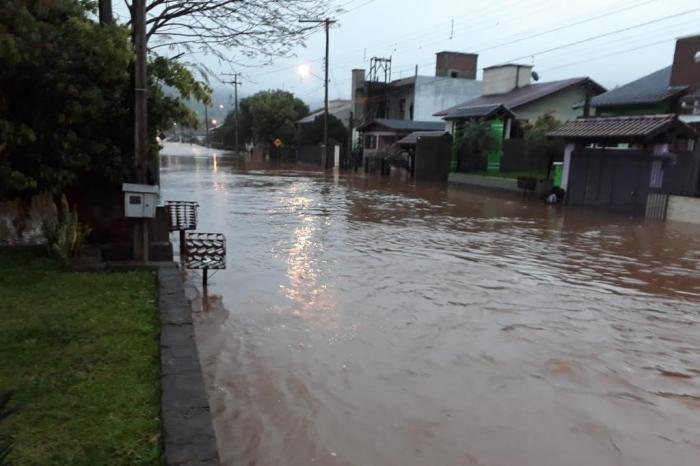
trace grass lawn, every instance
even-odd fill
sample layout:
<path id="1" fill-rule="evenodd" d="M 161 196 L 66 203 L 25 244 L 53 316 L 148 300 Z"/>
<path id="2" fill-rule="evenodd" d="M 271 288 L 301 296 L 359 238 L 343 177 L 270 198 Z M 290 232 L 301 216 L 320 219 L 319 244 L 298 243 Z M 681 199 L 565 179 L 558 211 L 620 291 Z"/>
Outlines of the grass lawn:
<path id="1" fill-rule="evenodd" d="M 16 390 L 11 406 L 20 406 L 19 412 L 0 422 L 0 431 L 14 435 L 16 444 L 9 458 L 12 465 L 112 465 L 161 464 L 158 324 L 155 275 L 149 272 L 109 273 L 74 273 L 63 271 L 54 261 L 31 252 L 0 249 L 0 390 Z"/>

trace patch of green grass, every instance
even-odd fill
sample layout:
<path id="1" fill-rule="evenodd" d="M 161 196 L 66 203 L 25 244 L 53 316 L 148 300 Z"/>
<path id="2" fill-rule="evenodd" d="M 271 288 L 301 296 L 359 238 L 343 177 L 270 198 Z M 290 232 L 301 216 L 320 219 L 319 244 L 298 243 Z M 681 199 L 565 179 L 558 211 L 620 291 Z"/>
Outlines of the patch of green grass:
<path id="1" fill-rule="evenodd" d="M 15 447 L 9 458 L 12 465 L 132 465 L 161 463 L 158 324 L 155 275 L 149 272 L 107 273 L 74 273 L 65 271 L 54 261 L 31 252 L 0 249 L 0 390 L 17 390 L 12 402 L 21 409 L 0 424 L 0 429 L 15 436 Z"/>

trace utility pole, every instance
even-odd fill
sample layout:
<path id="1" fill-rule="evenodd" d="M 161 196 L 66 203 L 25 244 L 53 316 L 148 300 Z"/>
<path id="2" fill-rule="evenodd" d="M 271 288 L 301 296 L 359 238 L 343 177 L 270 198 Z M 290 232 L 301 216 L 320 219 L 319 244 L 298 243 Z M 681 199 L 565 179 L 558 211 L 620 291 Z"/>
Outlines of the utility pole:
<path id="1" fill-rule="evenodd" d="M 319 24 L 323 23 L 325 27 L 325 62 L 324 85 L 324 148 L 326 161 L 325 162 L 325 168 L 328 169 L 332 167 L 332 163 L 329 151 L 328 140 L 328 117 L 329 113 L 328 106 L 328 85 L 329 81 L 328 77 L 329 73 L 329 29 L 330 25 L 338 21 L 327 18 L 325 19 L 303 19 L 298 22 L 303 23 L 314 23 Z"/>
<path id="2" fill-rule="evenodd" d="M 206 132 L 205 137 L 205 141 L 206 147 L 209 147 L 209 128 L 208 109 L 207 104 L 204 104 L 204 112 L 205 128 Z"/>
<path id="3" fill-rule="evenodd" d="M 225 83 L 234 85 L 234 92 L 235 112 L 234 117 L 235 139 L 235 148 L 237 153 L 239 150 L 239 127 L 238 104 L 238 94 L 237 90 L 238 86 L 242 84 L 238 79 L 238 73 L 231 74 L 234 78 L 233 80 Z"/>
<path id="4" fill-rule="evenodd" d="M 134 151 L 135 165 L 138 184 L 148 184 L 148 173 L 147 156 L 148 152 L 147 119 L 147 85 L 146 52 L 146 0 L 133 0 L 133 39 L 136 56 L 134 66 Z M 134 255 L 136 260 L 148 261 L 149 252 L 148 225 L 146 219 L 139 219 L 136 224 L 134 230 Z"/>
<path id="5" fill-rule="evenodd" d="M 353 134 L 354 118 L 353 111 L 350 111 L 349 115 L 348 136 L 347 156 L 346 159 L 351 167 L 354 169 L 355 167 L 355 163 L 353 149 Z"/>

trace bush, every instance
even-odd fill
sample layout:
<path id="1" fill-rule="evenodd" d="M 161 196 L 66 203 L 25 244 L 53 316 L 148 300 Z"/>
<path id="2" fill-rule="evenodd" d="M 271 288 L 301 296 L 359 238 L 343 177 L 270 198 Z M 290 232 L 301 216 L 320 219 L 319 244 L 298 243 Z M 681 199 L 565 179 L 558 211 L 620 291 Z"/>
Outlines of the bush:
<path id="1" fill-rule="evenodd" d="M 79 222 L 78 216 L 75 210 L 71 211 L 68 205 L 65 195 L 62 195 L 60 205 L 55 207 L 54 211 L 44 221 L 42 225 L 42 231 L 44 235 L 49 253 L 59 258 L 64 261 L 77 256 L 90 232 L 90 227 Z"/>
<path id="2" fill-rule="evenodd" d="M 12 450 L 14 440 L 12 436 L 4 434 L 0 436 L 0 466 L 9 466 L 10 462 L 7 462 L 7 458 Z M 0 392 L 0 422 L 15 412 L 17 409 L 9 408 L 9 403 L 13 393 L 11 392 Z"/>
<path id="3" fill-rule="evenodd" d="M 380 171 L 383 175 L 388 173 L 391 166 L 403 168 L 408 168 L 408 163 L 397 146 L 391 145 L 392 146 L 387 146 L 380 149 L 373 155 L 368 157 L 367 163 L 370 172 Z"/>
<path id="4" fill-rule="evenodd" d="M 489 153 L 499 149 L 501 143 L 491 129 L 491 121 L 472 121 L 458 127 L 454 134 L 453 153 L 453 159 L 459 159 L 458 154 L 463 151 L 467 154 L 465 165 L 458 167 L 463 170 L 486 170 L 487 158 Z"/>

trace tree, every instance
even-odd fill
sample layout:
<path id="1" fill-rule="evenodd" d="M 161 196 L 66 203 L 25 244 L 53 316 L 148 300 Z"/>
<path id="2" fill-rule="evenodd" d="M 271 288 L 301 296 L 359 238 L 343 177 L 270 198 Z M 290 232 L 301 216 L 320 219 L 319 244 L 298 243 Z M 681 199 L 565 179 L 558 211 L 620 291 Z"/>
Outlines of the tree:
<path id="1" fill-rule="evenodd" d="M 100 26 L 89 18 L 95 6 L 72 0 L 55 0 L 49 2 L 14 0 L 0 0 L 0 61 L 4 64 L 0 68 L 0 198 L 26 197 L 41 191 L 58 193 L 79 187 L 83 193 L 117 186 L 133 174 L 133 97 L 129 69 L 133 57 L 128 28 L 112 25 Z M 149 77 L 149 135 L 153 141 L 158 130 L 171 127 L 173 122 L 196 125 L 195 115 L 185 105 L 185 98 L 207 99 L 209 89 L 197 82 L 182 64 L 154 56 Z M 179 95 L 166 96 L 161 89 L 164 84 L 176 89 Z M 158 147 L 153 143 L 150 154 L 151 160 L 156 160 Z"/>
<path id="2" fill-rule="evenodd" d="M 239 137 L 242 142 L 271 144 L 277 137 L 286 144 L 292 143 L 295 135 L 295 121 L 309 114 L 309 107 L 302 101 L 289 92 L 280 90 L 266 90 L 242 99 L 239 105 Z M 227 116 L 220 131 L 225 144 L 233 145 L 233 132 L 235 116 L 232 111 Z"/>
<path id="3" fill-rule="evenodd" d="M 297 136 L 297 143 L 301 145 L 312 145 L 323 144 L 324 140 L 324 115 L 322 114 L 315 118 L 312 123 L 299 125 L 299 130 Z M 329 114 L 328 119 L 328 127 L 329 145 L 339 145 L 343 146 L 347 145 L 348 135 L 348 131 L 340 119 L 334 116 Z"/>
<path id="4" fill-rule="evenodd" d="M 485 170 L 487 165 L 487 158 L 489 153 L 500 148 L 500 142 L 491 129 L 491 122 L 487 121 L 468 121 L 458 127 L 455 132 L 453 146 L 453 151 L 457 154 L 464 152 L 465 156 L 461 157 L 459 170 Z"/>
<path id="5" fill-rule="evenodd" d="M 561 122 L 554 117 L 551 113 L 546 113 L 537 118 L 534 124 L 523 127 L 525 146 L 525 150 L 529 158 L 535 161 L 537 166 L 547 171 L 548 175 L 551 168 L 552 162 L 562 157 L 563 149 L 563 141 L 550 138 L 546 135 L 560 126 Z"/>
<path id="6" fill-rule="evenodd" d="M 286 54 L 295 46 L 304 42 L 310 30 L 319 26 L 299 23 L 299 19 L 305 17 L 322 17 L 328 14 L 328 0 L 286 0 L 282 1 L 256 0 L 149 0 L 146 5 L 147 13 L 147 36 L 150 50 L 166 49 L 178 54 L 193 52 L 212 55 L 221 62 L 241 64 L 231 54 L 236 50 L 246 59 L 261 56 L 268 58 Z M 131 1 L 125 0 L 133 18 L 133 12 Z"/>

